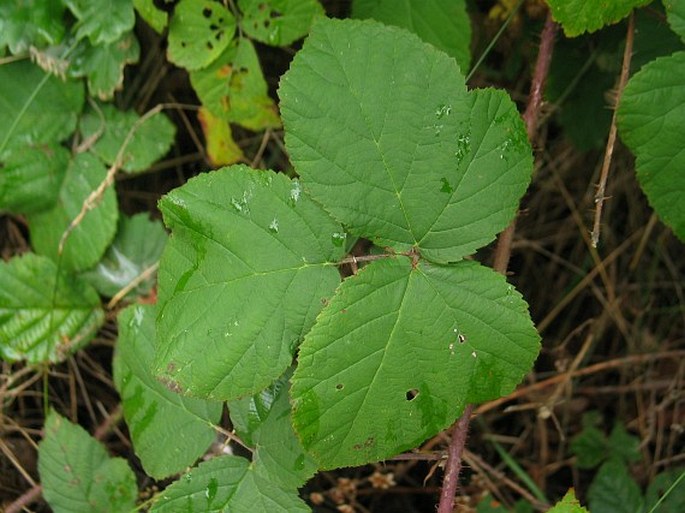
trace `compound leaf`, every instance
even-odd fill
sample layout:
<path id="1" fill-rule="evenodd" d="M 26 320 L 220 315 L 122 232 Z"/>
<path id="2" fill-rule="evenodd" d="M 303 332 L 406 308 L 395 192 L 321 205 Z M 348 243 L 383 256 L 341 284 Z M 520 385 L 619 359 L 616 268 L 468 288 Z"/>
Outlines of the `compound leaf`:
<path id="1" fill-rule="evenodd" d="M 356 18 L 372 18 L 387 24 L 405 28 L 417 34 L 423 40 L 439 48 L 455 59 L 464 72 L 470 68 L 470 51 L 471 27 L 464 0 L 425 0 L 421 2 L 398 2 L 394 0 L 355 0 L 352 4 L 352 16 Z"/>
<path id="2" fill-rule="evenodd" d="M 30 145 L 19 145 L 8 148 L 0 157 L 0 211 L 6 210 L 19 213 L 33 213 L 54 206 L 69 159 L 69 152 L 60 145 L 53 143 L 34 146 Z"/>
<path id="3" fill-rule="evenodd" d="M 48 143 L 62 141 L 73 133 L 84 101 L 84 92 L 82 84 L 71 81 L 63 81 L 53 75 L 48 75 L 29 61 L 21 60 L 0 66 L 0 81 L 3 91 L 0 97 L 0 117 L 3 121 L 0 125 L 0 153 L 8 145 Z"/>
<path id="4" fill-rule="evenodd" d="M 298 498 L 296 490 L 286 490 L 260 476 L 245 458 L 234 456 L 221 456 L 200 464 L 166 489 L 161 498 L 151 509 L 151 513 L 176 513 L 180 511 L 200 511 L 208 513 L 248 512 L 257 513 L 306 513 L 311 510 Z"/>
<path id="5" fill-rule="evenodd" d="M 176 6 L 169 26 L 168 47 L 168 57 L 170 61 L 189 70 L 195 70 L 207 66 L 219 56 L 229 44 L 233 37 L 236 27 L 236 21 L 233 15 L 222 4 L 209 0 L 181 0 Z"/>
<path id="6" fill-rule="evenodd" d="M 175 127 L 163 113 L 156 113 L 144 119 L 133 111 L 122 111 L 111 105 L 99 105 L 100 112 L 93 110 L 88 111 L 81 120 L 80 127 L 84 140 L 95 136 L 97 141 L 91 151 L 99 157 L 108 165 L 112 165 L 116 160 L 118 154 L 126 143 L 122 158 L 122 169 L 130 173 L 144 171 L 167 153 L 173 142 L 175 134 Z"/>
<path id="7" fill-rule="evenodd" d="M 547 0 L 552 12 L 553 18 L 562 25 L 565 34 L 569 37 L 577 36 L 585 32 L 594 32 L 605 26 L 618 22 L 629 14 L 635 8 L 651 2 L 651 0 Z"/>
<path id="8" fill-rule="evenodd" d="M 131 217 L 123 216 L 119 222 L 115 239 L 109 247 L 103 257 L 93 269 L 82 274 L 84 278 L 96 288 L 102 296 L 112 297 L 133 281 L 140 278 L 141 274 L 147 271 L 159 261 L 167 239 L 167 234 L 160 222 L 149 219 L 147 214 L 141 213 Z M 129 292 L 129 295 L 136 295 L 140 296 L 149 293 L 154 283 L 155 274 L 153 273 Z"/>
<path id="9" fill-rule="evenodd" d="M 466 404 L 488 400 L 509 393 L 528 371 L 539 351 L 539 337 L 529 317 L 526 304 L 518 293 L 498 274 L 471 261 L 465 261 L 449 266 L 439 266 L 402 258 L 374 262 L 343 282 L 301 345 L 297 367 L 292 380 L 293 422 L 305 448 L 323 468 L 357 465 L 386 458 L 417 445 L 453 423 Z"/>
<path id="10" fill-rule="evenodd" d="M 56 265 L 48 258 L 29 253 L 0 264 L 0 357 L 8 361 L 25 360 L 31 364 L 46 362 L 58 362 L 64 360 L 68 354 L 83 346 L 92 338 L 104 321 L 104 316 L 97 293 L 86 283 L 76 277 L 59 272 Z"/>
<path id="11" fill-rule="evenodd" d="M 192 395 L 229 400 L 256 393 L 278 378 L 291 363 L 293 351 L 313 322 L 322 305 L 339 283 L 339 273 L 333 264 L 343 255 L 339 237 L 343 230 L 323 210 L 303 193 L 298 182 L 270 171 L 256 171 L 243 166 L 233 166 L 196 177 L 164 197 L 159 204 L 165 223 L 173 231 L 160 263 L 156 372 L 173 389 Z"/>
<path id="12" fill-rule="evenodd" d="M 256 40 L 274 46 L 285 46 L 306 35 L 314 19 L 325 14 L 321 4 L 316 0 L 238 0 L 238 5 L 243 14 L 241 21 L 241 27 L 247 35 Z"/>
<path id="13" fill-rule="evenodd" d="M 512 219 L 532 174 L 532 156 L 525 129 L 516 108 L 505 92 L 490 89 L 467 92 L 463 78 L 454 60 L 406 31 L 371 21 L 318 21 L 280 84 L 281 111 L 286 133 L 286 147 L 307 191 L 356 235 L 372 239 L 378 246 L 391 246 L 400 252 L 416 246 L 425 258 L 438 262 L 457 261 L 493 239 Z"/>
<path id="14" fill-rule="evenodd" d="M 631 78 L 623 92 L 618 112 L 619 135 L 635 155 L 637 177 L 651 205 L 662 220 L 669 225 L 680 239 L 685 241 L 685 155 L 682 149 L 682 135 L 685 131 L 685 52 L 677 52 L 670 56 L 659 58 L 646 65 Z"/>
<path id="15" fill-rule="evenodd" d="M 122 35 L 132 30 L 135 22 L 135 17 L 132 0 L 63 0 L 77 19 L 76 30 L 76 37 L 80 39 L 87 37 L 93 45 L 110 44 L 120 39 Z"/>
<path id="16" fill-rule="evenodd" d="M 82 428 L 69 422 L 54 411 L 50 411 L 46 419 L 44 440 L 39 444 L 38 463 L 43 495 L 55 513 L 104 513 L 129 511 L 134 509 L 137 495 L 137 489 L 135 475 L 123 458 L 111 458 L 103 445 L 94 439 Z"/>
<path id="17" fill-rule="evenodd" d="M 83 153 L 75 156 L 69 164 L 59 194 L 58 201 L 54 207 L 28 216 L 32 245 L 37 253 L 47 255 L 56 261 L 60 260 L 62 267 L 67 270 L 83 270 L 93 266 L 99 261 L 115 234 L 118 216 L 117 200 L 112 186 L 105 189 L 101 199 L 94 208 L 89 209 L 79 224 L 75 226 L 66 240 L 62 255 L 58 254 L 60 242 L 63 235 L 80 213 L 83 205 L 105 178 L 107 171 L 99 160 L 93 155 Z"/>
<path id="18" fill-rule="evenodd" d="M 211 425 L 218 423 L 221 417 L 222 403 L 184 397 L 169 390 L 154 378 L 150 370 L 154 356 L 155 322 L 156 308 L 152 306 L 134 305 L 121 312 L 118 317 L 119 333 L 113 363 L 115 385 L 122 399 L 124 414 L 136 454 L 140 459 L 146 473 L 155 478 L 160 479 L 181 471 L 196 461 L 207 450 L 217 434 Z"/>
<path id="19" fill-rule="evenodd" d="M 232 422 L 234 427 L 243 440 L 255 447 L 253 458 L 255 470 L 277 484 L 289 488 L 299 488 L 313 475 L 317 468 L 311 457 L 307 455 L 293 430 L 291 419 L 291 410 L 288 395 L 289 386 L 288 379 L 292 373 L 290 371 L 273 384 L 256 395 L 231 402 L 229 408 Z"/>
<path id="20" fill-rule="evenodd" d="M 280 126 L 280 121 L 273 101 L 268 95 L 268 88 L 257 55 L 251 40 L 239 38 L 227 48 L 219 58 L 206 68 L 190 72 L 190 80 L 202 103 L 215 115 L 230 122 L 238 123 L 249 129 L 256 131 Z"/>

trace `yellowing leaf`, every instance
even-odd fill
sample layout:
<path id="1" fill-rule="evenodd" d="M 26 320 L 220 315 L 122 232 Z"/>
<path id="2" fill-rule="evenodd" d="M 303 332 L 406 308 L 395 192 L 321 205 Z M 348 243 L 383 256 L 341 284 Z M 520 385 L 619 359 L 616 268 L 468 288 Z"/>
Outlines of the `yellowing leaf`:
<path id="1" fill-rule="evenodd" d="M 233 140 L 230 126 L 228 122 L 215 116 L 205 107 L 201 107 L 198 114 L 198 118 L 201 124 L 204 135 L 205 135 L 207 155 L 211 165 L 217 167 L 225 165 L 229 165 L 243 160 L 244 156 L 241 149 Z"/>

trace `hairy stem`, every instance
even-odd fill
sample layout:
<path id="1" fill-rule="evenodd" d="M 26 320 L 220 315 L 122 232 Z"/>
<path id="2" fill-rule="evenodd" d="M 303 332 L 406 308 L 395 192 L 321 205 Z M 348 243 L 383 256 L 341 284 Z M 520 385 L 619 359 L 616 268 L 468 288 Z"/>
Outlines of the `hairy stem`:
<path id="1" fill-rule="evenodd" d="M 530 90 L 527 107 L 523 115 L 529 139 L 532 141 L 537 129 L 538 120 L 540 116 L 544 86 L 549 71 L 557 26 L 549 12 L 541 35 L 541 40 Z M 465 409 L 463 414 L 452 429 L 444 479 L 437 513 L 452 513 L 462 463 L 462 459 L 470 417 L 473 409 L 473 405 L 468 405 Z M 505 274 L 508 266 L 515 229 L 515 220 L 500 234 L 494 258 L 494 269 L 498 272 Z"/>

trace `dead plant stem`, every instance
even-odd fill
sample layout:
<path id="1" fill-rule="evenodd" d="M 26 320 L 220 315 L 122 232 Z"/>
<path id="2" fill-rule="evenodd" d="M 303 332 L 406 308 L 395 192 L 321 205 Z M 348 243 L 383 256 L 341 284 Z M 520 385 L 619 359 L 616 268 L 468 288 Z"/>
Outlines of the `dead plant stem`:
<path id="1" fill-rule="evenodd" d="M 629 19 L 621 73 L 617 88 L 611 124 L 598 186 L 595 197 L 596 208 L 595 212 L 593 228 L 591 236 L 592 240 L 592 246 L 596 248 L 600 238 L 602 212 L 605 199 L 606 189 L 617 133 L 617 128 L 616 124 L 618 108 L 622 94 L 628 79 L 632 54 L 634 29 L 634 16 L 632 12 Z"/>

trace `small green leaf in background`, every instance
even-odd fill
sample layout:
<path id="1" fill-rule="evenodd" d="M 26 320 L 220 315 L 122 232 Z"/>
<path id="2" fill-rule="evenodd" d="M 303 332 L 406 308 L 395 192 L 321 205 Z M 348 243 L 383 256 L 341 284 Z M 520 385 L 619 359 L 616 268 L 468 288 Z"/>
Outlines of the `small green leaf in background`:
<path id="1" fill-rule="evenodd" d="M 124 414 L 136 454 L 140 459 L 146 473 L 157 479 L 164 478 L 181 471 L 193 463 L 205 452 L 217 435 L 212 426 L 221 420 L 222 403 L 183 397 L 167 389 L 153 377 L 150 370 L 154 356 L 156 307 L 152 306 L 132 305 L 118 314 L 119 335 L 113 361 L 114 382 L 122 400 Z"/>
<path id="2" fill-rule="evenodd" d="M 81 83 L 70 81 L 63 81 L 52 75 L 48 76 L 37 66 L 28 61 L 24 60 L 0 65 L 0 84 L 2 84 L 2 100 L 0 104 L 0 154 L 8 146 L 23 144 L 36 144 L 62 141 L 72 134 L 77 124 L 77 118 L 82 108 L 84 100 L 84 89 Z"/>
<path id="3" fill-rule="evenodd" d="M 168 16 L 166 12 L 159 9 L 155 6 L 154 0 L 133 0 L 133 4 L 140 17 L 157 32 L 161 34 L 168 23 Z"/>
<path id="4" fill-rule="evenodd" d="M 680 0 L 662 0 L 666 9 L 668 22 L 674 32 L 680 36 L 683 41 L 685 41 L 685 3 Z"/>
<path id="5" fill-rule="evenodd" d="M 232 40 L 236 27 L 236 21 L 233 15 L 224 6 L 217 2 L 208 0 L 182 0 L 176 5 L 169 27 L 168 46 L 168 58 L 172 63 L 190 70 L 200 69 L 210 64 L 222 53 Z"/>
<path id="6" fill-rule="evenodd" d="M 647 8 L 636 11 L 635 16 L 635 28 L 633 48 L 633 55 L 631 59 L 631 73 L 636 73 L 646 64 L 659 57 L 669 55 L 677 51 L 685 50 L 685 41 L 676 35 L 664 18 L 664 9 L 656 2 Z M 625 29 L 621 25 L 621 43 L 625 38 Z"/>
<path id="7" fill-rule="evenodd" d="M 426 0 L 419 2 L 398 2 L 394 0 L 354 0 L 352 4 L 352 17 L 364 19 L 371 18 L 384 23 L 405 28 L 417 34 L 423 40 L 439 48 L 456 60 L 464 74 L 469 70 L 471 58 L 470 52 L 471 32 L 471 25 L 464 0 Z"/>
<path id="8" fill-rule="evenodd" d="M 304 445 L 323 469 L 356 465 L 386 458 L 415 446 L 453 423 L 467 403 L 480 402 L 508 394 L 529 370 L 539 350 L 539 337 L 527 314 L 527 306 L 519 294 L 497 273 L 468 260 L 449 267 L 419 263 L 414 265 L 407 257 L 373 262 L 343 282 L 301 345 L 297 368 L 292 381 L 293 423 Z"/>
<path id="9" fill-rule="evenodd" d="M 130 217 L 122 216 L 119 221 L 116 237 L 103 257 L 94 268 L 86 272 L 82 276 L 97 289 L 102 296 L 112 297 L 153 265 L 159 261 L 167 239 L 167 234 L 160 222 L 151 220 L 145 212 Z M 156 274 L 153 273 L 130 292 L 127 296 L 141 296 L 149 293 L 154 285 Z"/>
<path id="10" fill-rule="evenodd" d="M 268 87 L 263 75 L 257 54 L 251 41 L 243 38 L 238 38 L 229 46 L 219 58 L 206 68 L 190 72 L 191 83 L 203 105 L 215 115 L 227 121 L 237 123 L 251 130 L 257 131 L 281 126 L 274 102 L 268 95 Z"/>
<path id="11" fill-rule="evenodd" d="M 190 395 L 228 400 L 256 393 L 277 379 L 292 362 L 293 353 L 328 297 L 332 294 L 341 279 L 334 263 L 343 255 L 335 237 L 343 229 L 302 191 L 300 184 L 272 171 L 253 170 L 245 166 L 232 166 L 196 177 L 163 197 L 159 204 L 166 225 L 173 231 L 159 266 L 159 315 L 157 327 L 158 349 L 155 372 L 172 387 Z"/>
<path id="12" fill-rule="evenodd" d="M 105 178 L 107 170 L 95 156 L 84 152 L 75 156 L 69 164 L 60 190 L 58 202 L 53 208 L 30 215 L 28 219 L 32 246 L 38 253 L 46 255 L 56 261 L 60 260 L 62 268 L 66 270 L 84 270 L 93 266 L 99 261 L 115 235 L 118 216 L 117 200 L 112 186 L 106 189 L 101 200 L 96 207 L 88 210 L 83 219 L 67 238 L 62 255 L 58 256 L 58 247 L 63 234 L 80 212 L 85 201 Z"/>
<path id="13" fill-rule="evenodd" d="M 652 510 L 657 513 L 682 513 L 682 509 L 685 502 L 685 468 L 681 467 L 665 471 L 657 475 L 648 486 L 645 496 L 645 506 L 644 511 L 647 513 L 652 513 Z M 663 497 L 663 502 L 659 502 Z"/>
<path id="14" fill-rule="evenodd" d="M 685 131 L 685 52 L 677 52 L 670 56 L 659 58 L 645 66 L 630 79 L 621 97 L 618 113 L 619 136 L 636 156 L 636 169 L 638 180 L 651 205 L 664 223 L 671 227 L 679 238 L 685 242 L 685 153 L 682 148 Z"/>
<path id="15" fill-rule="evenodd" d="M 570 38 L 586 32 L 592 32 L 619 21 L 625 17 L 635 8 L 651 2 L 651 0 L 546 0 L 550 6 L 554 20 L 561 24 L 565 34 Z"/>
<path id="16" fill-rule="evenodd" d="M 289 386 L 288 379 L 292 373 L 288 371 L 285 375 L 257 395 L 232 402 L 228 405 L 232 422 L 241 439 L 254 447 L 253 464 L 256 472 L 284 487 L 294 489 L 303 485 L 317 470 L 316 464 L 304 450 L 293 430 L 291 419 L 291 410 L 288 395 Z"/>
<path id="17" fill-rule="evenodd" d="M 76 24 L 76 37 L 80 39 L 87 37 L 93 45 L 109 44 L 121 39 L 122 35 L 132 30 L 135 22 L 135 17 L 132 0 L 62 0 L 78 20 Z"/>
<path id="18" fill-rule="evenodd" d="M 61 21 L 63 16 L 64 7 L 61 1 L 45 0 L 25 0 L 21 1 L 6 1 L 0 2 L 0 51 L 7 45 L 10 51 L 14 55 L 28 51 L 31 46 L 39 48 L 50 45 L 56 45 L 61 41 L 64 35 L 64 25 Z"/>
<path id="19" fill-rule="evenodd" d="M 245 458 L 234 456 L 221 456 L 201 464 L 184 475 L 180 479 L 164 490 L 160 498 L 151 509 L 151 513 L 177 513 L 181 511 L 194 511 L 206 513 L 240 512 L 261 513 L 308 513 L 310 510 L 298 496 L 296 490 L 286 490 L 260 476 Z"/>
<path id="20" fill-rule="evenodd" d="M 570 489 L 563 498 L 552 507 L 547 513 L 588 513 L 588 510 L 586 508 L 582 507 L 579 501 L 576 497 L 573 489 Z"/>
<path id="21" fill-rule="evenodd" d="M 97 97 L 101 100 L 110 100 L 116 90 L 122 89 L 124 74 L 124 67 L 128 64 L 136 63 L 139 59 L 140 49 L 139 44 L 133 33 L 126 33 L 118 40 L 111 43 L 105 43 L 97 45 L 92 45 L 82 40 L 75 49 L 71 58 L 71 64 L 68 70 L 69 76 L 73 78 L 86 77 L 90 94 Z"/>
<path id="22" fill-rule="evenodd" d="M 588 507 L 591 512 L 633 513 L 642 511 L 644 501 L 639 487 L 630 475 L 626 464 L 617 458 L 612 458 L 602 465 L 596 475 L 588 491 Z"/>
<path id="23" fill-rule="evenodd" d="M 532 175 L 532 154 L 525 128 L 513 102 L 504 91 L 489 89 L 468 91 L 455 60 L 405 30 L 368 20 L 324 20 L 317 22 L 283 78 L 279 90 L 286 145 L 294 167 L 303 180 L 306 190 L 355 235 L 365 237 L 382 247 L 390 246 L 400 252 L 416 246 L 424 258 L 441 263 L 459 260 L 489 242 L 511 222 Z"/>
<path id="24" fill-rule="evenodd" d="M 263 43 L 274 46 L 286 46 L 306 35 L 314 19 L 324 15 L 324 10 L 318 0 L 238 0 L 238 6 L 243 14 L 240 24 L 243 31 L 252 38 Z"/>
<path id="25" fill-rule="evenodd" d="M 88 343 L 105 320 L 99 297 L 94 289 L 77 277 L 58 272 L 56 265 L 48 258 L 29 253 L 0 264 L 0 358 L 9 361 L 25 360 L 30 364 L 62 361 L 71 353 Z"/>
<path id="26" fill-rule="evenodd" d="M 605 460 L 614 458 L 627 463 L 639 461 L 642 457 L 639 448 L 640 441 L 636 436 L 629 434 L 621 423 L 616 424 L 608 437 L 596 426 L 602 422 L 598 412 L 592 411 L 583 415 L 583 430 L 571 441 L 570 450 L 577 457 L 576 466 L 581 469 L 594 468 Z"/>
<path id="27" fill-rule="evenodd" d="M 8 211 L 25 214 L 37 212 L 51 207 L 55 204 L 68 163 L 70 155 L 68 151 L 57 143 L 48 144 L 11 146 L 0 155 L 0 211 Z"/>
<path id="28" fill-rule="evenodd" d="M 141 117 L 133 111 L 122 111 L 109 104 L 99 105 L 98 110 L 90 109 L 81 119 L 80 128 L 83 139 L 97 137 L 96 141 L 90 150 L 109 166 L 113 164 L 130 134 L 130 137 L 123 153 L 122 169 L 130 173 L 144 171 L 168 152 L 174 140 L 175 132 L 175 125 L 162 113 L 156 113 L 141 122 Z"/>
<path id="29" fill-rule="evenodd" d="M 137 494 L 136 478 L 124 458 L 111 458 L 102 444 L 94 439 L 82 428 L 69 422 L 54 411 L 50 411 L 45 422 L 45 437 L 39 445 L 38 456 L 38 466 L 43 496 L 55 513 L 122 513 L 131 511 L 135 506 Z"/>

